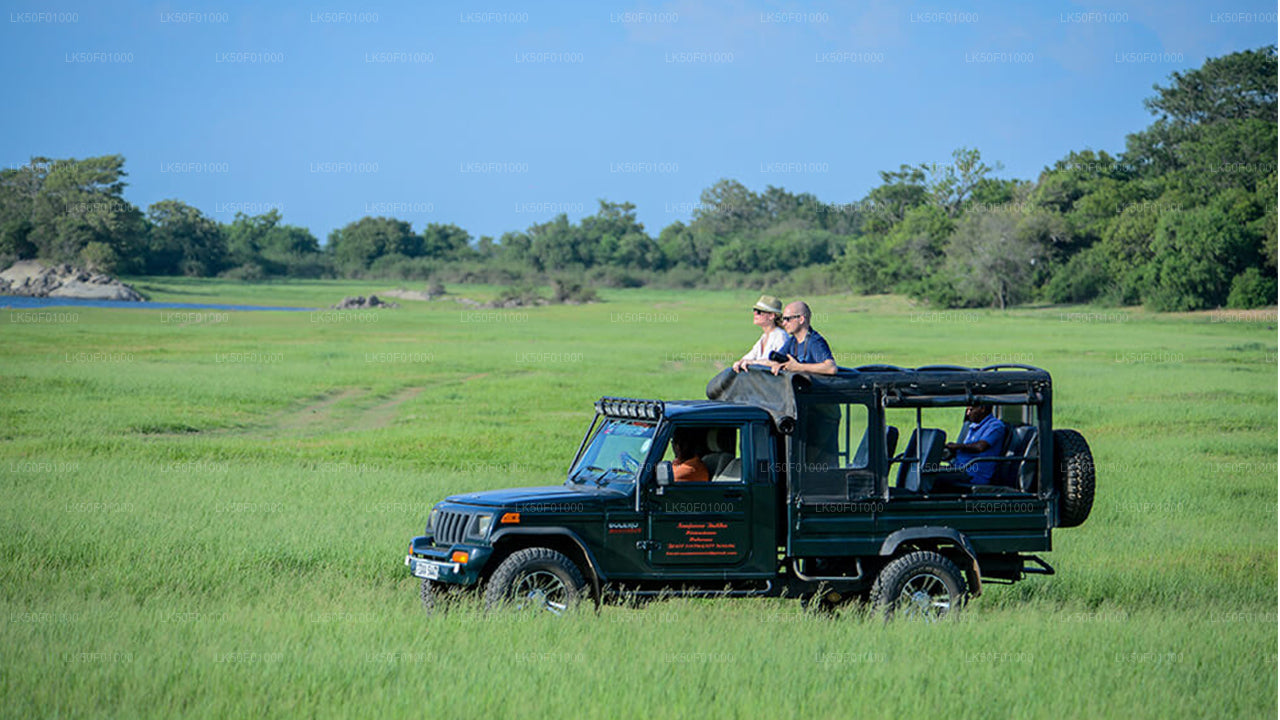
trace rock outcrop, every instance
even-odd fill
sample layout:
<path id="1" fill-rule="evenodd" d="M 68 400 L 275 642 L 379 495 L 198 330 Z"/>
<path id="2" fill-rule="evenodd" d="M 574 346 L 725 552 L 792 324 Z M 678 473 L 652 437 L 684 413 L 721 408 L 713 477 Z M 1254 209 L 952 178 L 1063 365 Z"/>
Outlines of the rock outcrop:
<path id="1" fill-rule="evenodd" d="M 383 301 L 375 295 L 371 295 L 367 298 L 361 296 L 351 297 L 347 297 L 337 304 L 332 307 L 335 309 L 362 309 L 385 308 L 397 308 L 400 306 L 396 303 Z"/>
<path id="2" fill-rule="evenodd" d="M 49 297 L 99 300 L 144 301 L 143 296 L 130 286 L 104 274 L 88 271 L 65 264 L 47 266 L 35 260 L 25 260 L 14 263 L 10 268 L 0 273 L 0 295 L 11 295 L 31 297 Z"/>

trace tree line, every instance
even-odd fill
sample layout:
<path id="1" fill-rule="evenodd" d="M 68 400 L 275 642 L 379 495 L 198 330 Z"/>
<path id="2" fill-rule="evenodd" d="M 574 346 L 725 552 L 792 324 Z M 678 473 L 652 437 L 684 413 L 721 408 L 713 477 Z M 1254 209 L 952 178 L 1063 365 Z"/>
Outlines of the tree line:
<path id="1" fill-rule="evenodd" d="M 948 164 L 902 165 L 879 173 L 881 183 L 856 202 L 831 203 L 771 186 L 758 193 L 729 178 L 704 189 L 688 223 L 676 220 L 653 237 L 638 220 L 632 203 L 600 200 L 597 212 L 572 223 L 564 213 L 520 231 L 476 239 L 457 225 L 430 223 L 415 232 L 408 221 L 366 216 L 330 233 L 323 246 L 308 229 L 286 224 L 277 210 L 220 223 L 177 199 L 159 201 L 143 211 L 123 199 L 125 159 L 117 154 L 80 160 L 35 157 L 27 165 L 0 171 L 0 264 L 35 257 L 126 274 L 221 276 L 241 279 L 351 277 L 517 284 L 557 278 L 608 286 L 771 287 L 797 292 L 903 293 L 943 307 L 1006 306 L 1025 302 L 1143 304 L 1157 310 L 1189 310 L 1222 306 L 1253 307 L 1276 302 L 1276 46 L 1209 59 L 1201 68 L 1173 75 L 1144 103 L 1156 120 L 1127 139 L 1124 153 L 1073 151 L 1031 181 L 999 178 L 977 149 L 959 148 Z"/>

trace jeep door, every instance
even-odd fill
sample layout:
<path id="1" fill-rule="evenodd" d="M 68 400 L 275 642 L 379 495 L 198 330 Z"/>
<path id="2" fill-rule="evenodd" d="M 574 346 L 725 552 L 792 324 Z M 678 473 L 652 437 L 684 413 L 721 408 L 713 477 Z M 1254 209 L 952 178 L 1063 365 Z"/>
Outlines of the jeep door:
<path id="1" fill-rule="evenodd" d="M 696 456 L 706 475 L 693 480 L 674 482 L 662 489 L 651 483 L 646 489 L 646 545 L 650 565 L 666 574 L 683 569 L 695 577 L 708 570 L 723 578 L 724 569 L 738 569 L 747 574 L 773 571 L 769 563 L 761 563 L 754 550 L 755 536 L 767 539 L 762 550 L 770 558 L 773 552 L 772 514 L 756 504 L 769 501 L 771 484 L 757 482 L 757 472 L 768 464 L 756 462 L 751 441 L 753 423 L 676 425 L 672 433 L 694 438 L 687 452 Z M 676 460 L 669 440 L 665 460 Z"/>

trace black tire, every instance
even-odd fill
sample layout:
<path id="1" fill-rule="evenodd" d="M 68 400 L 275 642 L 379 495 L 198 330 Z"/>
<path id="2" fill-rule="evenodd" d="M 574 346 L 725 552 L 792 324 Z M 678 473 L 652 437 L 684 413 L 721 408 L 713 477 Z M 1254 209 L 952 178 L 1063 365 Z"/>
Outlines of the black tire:
<path id="1" fill-rule="evenodd" d="M 514 552 L 500 564 L 488 581 L 484 596 L 486 608 L 511 607 L 518 610 L 539 612 L 544 611 L 559 615 L 576 607 L 587 595 L 587 584 L 577 565 L 562 553 L 546 548 L 530 548 Z"/>
<path id="2" fill-rule="evenodd" d="M 874 605 L 881 610 L 886 618 L 895 617 L 914 620 L 935 621 L 959 611 L 967 599 L 967 584 L 963 574 L 954 562 L 939 553 L 930 551 L 915 551 L 893 560 L 879 574 L 871 590 L 871 599 Z"/>
<path id="3" fill-rule="evenodd" d="M 1096 482 L 1094 461 L 1088 444 L 1079 432 L 1069 429 L 1061 429 L 1053 431 L 1055 467 L 1054 482 L 1058 498 L 1058 527 L 1066 528 L 1079 526 L 1088 518 L 1093 504 Z"/>

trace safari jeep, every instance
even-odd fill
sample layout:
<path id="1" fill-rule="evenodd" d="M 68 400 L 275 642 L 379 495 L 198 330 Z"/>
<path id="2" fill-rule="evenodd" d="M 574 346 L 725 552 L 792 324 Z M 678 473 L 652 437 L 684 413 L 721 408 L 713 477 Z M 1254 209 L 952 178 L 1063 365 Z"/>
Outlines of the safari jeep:
<path id="1" fill-rule="evenodd" d="M 914 369 L 877 365 L 841 370 L 833 376 L 724 370 L 707 385 L 708 400 L 674 401 L 603 397 L 570 465 L 564 485 L 457 494 L 433 506 L 423 534 L 411 540 L 405 564 L 422 581 L 421 598 L 429 609 L 444 595 L 479 587 L 487 606 L 509 605 L 559 613 L 582 602 L 646 596 L 738 596 L 818 598 L 823 604 L 863 597 L 890 614 L 936 618 L 952 612 L 990 583 L 1010 583 L 1030 574 L 1054 574 L 1040 554 L 1052 549 L 1052 529 L 1080 525 L 1089 516 L 1095 487 L 1094 466 L 1086 440 L 1075 430 L 1054 429 L 1050 373 L 1021 364 L 971 368 L 935 365 Z M 986 405 L 1007 426 L 999 453 L 961 465 L 945 462 L 949 428 L 964 440 L 963 407 Z M 706 480 L 673 483 L 671 439 L 677 432 L 706 468 Z M 968 483 L 974 463 L 994 463 L 989 484 Z"/>

